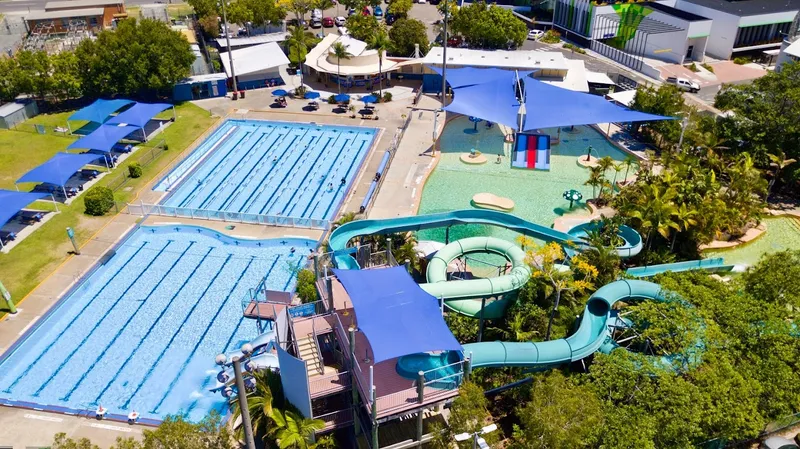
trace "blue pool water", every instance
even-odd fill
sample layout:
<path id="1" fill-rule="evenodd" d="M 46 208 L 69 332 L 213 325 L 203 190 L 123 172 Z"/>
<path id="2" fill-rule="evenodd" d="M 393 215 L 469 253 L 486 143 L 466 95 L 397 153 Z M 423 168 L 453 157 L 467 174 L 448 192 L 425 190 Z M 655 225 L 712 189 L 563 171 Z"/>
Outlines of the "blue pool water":
<path id="1" fill-rule="evenodd" d="M 174 171 L 157 186 L 156 190 L 173 190 L 162 204 L 174 207 L 239 213 L 329 220 L 333 218 L 367 155 L 376 134 L 376 129 L 278 122 L 230 120 L 225 123 Z"/>
<path id="2" fill-rule="evenodd" d="M 237 347 L 258 334 L 255 323 L 242 317 L 242 298 L 266 276 L 267 289 L 290 291 L 294 288 L 296 268 L 303 266 L 309 251 L 317 242 L 308 239 L 236 240 L 202 227 L 140 227 L 101 265 L 0 359 L 0 400 L 35 403 L 39 406 L 94 411 L 99 403 L 112 413 L 126 415 L 135 409 L 144 418 L 161 419 L 169 414 L 181 414 L 196 422 L 215 409 L 224 413 L 226 405 L 221 395 L 207 390 L 215 385 L 215 355 Z"/>

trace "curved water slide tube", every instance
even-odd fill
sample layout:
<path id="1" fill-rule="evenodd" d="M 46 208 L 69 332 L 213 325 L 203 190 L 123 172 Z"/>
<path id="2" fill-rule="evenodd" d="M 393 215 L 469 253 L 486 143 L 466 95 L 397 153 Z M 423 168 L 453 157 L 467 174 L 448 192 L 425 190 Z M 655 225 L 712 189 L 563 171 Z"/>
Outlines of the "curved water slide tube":
<path id="1" fill-rule="evenodd" d="M 657 284 L 638 280 L 619 280 L 606 285 L 597 290 L 589 299 L 582 314 L 577 331 L 567 338 L 543 342 L 488 342 L 463 345 L 464 356 L 471 356 L 472 367 L 504 367 L 513 366 L 540 369 L 548 368 L 582 359 L 601 349 L 611 338 L 608 323 L 614 304 L 620 301 L 637 300 L 655 300 L 662 301 L 666 299 L 661 287 Z"/>
<path id="2" fill-rule="evenodd" d="M 622 258 L 629 258 L 634 256 L 641 252 L 643 245 L 641 235 L 633 229 L 625 225 L 619 227 L 618 237 L 622 238 L 624 243 L 616 248 L 618 255 Z M 568 232 L 575 240 L 581 240 L 587 237 L 589 232 L 599 228 L 600 223 L 594 222 L 587 222 L 571 228 Z"/>

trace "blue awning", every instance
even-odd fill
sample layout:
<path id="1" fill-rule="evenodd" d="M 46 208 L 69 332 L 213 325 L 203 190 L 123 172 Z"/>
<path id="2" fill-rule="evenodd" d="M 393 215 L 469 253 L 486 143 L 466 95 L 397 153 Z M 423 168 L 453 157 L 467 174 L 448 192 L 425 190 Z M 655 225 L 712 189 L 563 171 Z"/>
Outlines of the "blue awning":
<path id="1" fill-rule="evenodd" d="M 67 120 L 72 121 L 81 120 L 98 123 L 104 123 L 109 117 L 113 113 L 134 102 L 135 101 L 121 99 L 109 100 L 98 99 L 90 105 L 79 110 L 70 116 Z"/>
<path id="2" fill-rule="evenodd" d="M 55 154 L 52 158 L 28 172 L 16 181 L 17 183 L 28 182 L 39 182 L 52 184 L 60 186 L 64 186 L 67 180 L 83 167 L 99 159 L 105 157 L 97 154 L 75 154 L 60 152 Z"/>
<path id="3" fill-rule="evenodd" d="M 107 121 L 106 124 L 124 124 L 131 125 L 142 128 L 154 117 L 163 111 L 172 107 L 172 104 L 160 103 L 151 104 L 147 103 L 138 103 L 130 108 Z"/>
<path id="4" fill-rule="evenodd" d="M 452 69 L 447 72 L 447 84 L 453 89 L 492 82 L 504 82 L 512 86 L 519 76 L 519 80 L 521 80 L 529 75 L 533 71 L 517 71 L 495 68 L 488 68 L 464 67 L 462 68 Z M 426 66 L 442 75 L 442 69 L 434 66 Z"/>
<path id="5" fill-rule="evenodd" d="M 513 84 L 504 82 L 492 82 L 483 84 L 477 84 L 453 89 L 454 93 L 454 100 L 443 109 L 447 111 L 459 113 L 467 116 L 471 116 L 508 126 L 517 130 L 519 121 L 518 116 L 520 108 L 520 103 L 515 94 Z"/>
<path id="6" fill-rule="evenodd" d="M 372 359 L 377 363 L 406 355 L 429 351 L 448 350 L 463 350 L 445 323 L 437 299 L 420 288 L 413 280 L 404 267 L 363 270 L 333 270 L 350 297 L 354 308 L 358 327 L 366 336 L 372 349 Z"/>
<path id="7" fill-rule="evenodd" d="M 533 78 L 528 77 L 524 79 L 526 103 L 525 131 L 562 126 L 582 125 L 602 123 L 621 123 L 662 120 L 671 120 L 675 118 L 640 112 L 616 105 L 600 96 L 568 90 L 539 81 Z"/>
<path id="8" fill-rule="evenodd" d="M 36 200 L 50 196 L 50 194 L 46 193 L 22 192 L 0 189 L 0 228 L 22 209 Z"/>
<path id="9" fill-rule="evenodd" d="M 109 153 L 115 144 L 132 133 L 140 130 L 139 127 L 127 125 L 121 126 L 104 124 L 99 127 L 93 132 L 69 145 L 66 149 L 86 149 L 97 150 Z"/>

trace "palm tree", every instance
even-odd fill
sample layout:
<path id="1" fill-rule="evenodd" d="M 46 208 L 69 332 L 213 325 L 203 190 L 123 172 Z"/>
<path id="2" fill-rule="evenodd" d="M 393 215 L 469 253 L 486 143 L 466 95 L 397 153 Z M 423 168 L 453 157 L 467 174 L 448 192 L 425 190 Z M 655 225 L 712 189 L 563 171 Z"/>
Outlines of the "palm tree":
<path id="1" fill-rule="evenodd" d="M 625 165 L 626 169 L 624 180 L 627 180 L 630 168 L 635 165 L 638 166 L 638 159 L 632 155 L 627 155 L 623 163 Z"/>
<path id="2" fill-rule="evenodd" d="M 697 211 L 692 209 L 688 209 L 686 203 L 681 203 L 674 216 L 680 228 L 678 231 L 687 231 L 691 227 L 698 223 L 693 217 L 697 214 Z M 674 233 L 670 247 L 670 251 L 673 250 L 677 238 L 678 232 Z"/>
<path id="3" fill-rule="evenodd" d="M 771 190 L 779 177 L 781 170 L 792 164 L 796 162 L 796 159 L 790 158 L 786 158 L 786 154 L 781 150 L 777 155 L 771 154 L 767 154 L 771 161 L 771 165 L 775 167 L 774 177 L 770 180 L 769 185 L 767 191 L 767 197 L 770 194 Z"/>
<path id="4" fill-rule="evenodd" d="M 341 59 L 350 59 L 351 55 L 348 51 L 346 46 L 342 42 L 338 41 L 331 46 L 331 53 L 336 57 L 337 61 L 337 79 L 338 91 L 341 95 L 340 66 Z"/>
<path id="5" fill-rule="evenodd" d="M 602 179 L 605 180 L 605 175 L 607 170 L 611 168 L 614 164 L 614 160 L 609 156 L 605 156 L 600 158 L 597 163 L 598 167 L 602 170 L 601 175 Z M 601 187 L 600 191 L 599 196 L 602 196 L 603 190 L 601 183 Z"/>
<path id="6" fill-rule="evenodd" d="M 313 443 L 312 440 L 316 431 L 321 430 L 325 427 L 324 421 L 317 419 L 309 419 L 291 411 L 287 410 L 283 412 L 275 408 L 271 416 L 276 426 L 274 433 L 280 449 L 296 448 L 297 449 L 314 449 L 320 447 L 319 443 Z"/>
<path id="7" fill-rule="evenodd" d="M 379 59 L 378 58 L 379 66 L 379 94 L 382 99 L 382 89 L 382 61 L 385 53 L 388 49 L 391 44 L 391 42 L 386 34 L 383 30 L 379 30 L 372 38 L 369 43 L 369 48 L 377 50 Z"/>
<path id="8" fill-rule="evenodd" d="M 247 396 L 248 407 L 254 434 L 259 435 L 264 439 L 271 433 L 273 426 L 272 415 L 274 411 L 273 406 L 273 402 L 274 398 L 272 385 L 277 391 L 280 387 L 280 376 L 270 370 L 263 370 L 253 373 L 253 377 L 256 382 L 255 390 Z M 233 407 L 233 417 L 234 421 L 242 414 L 237 401 L 235 401 Z M 237 431 L 237 435 L 240 439 L 244 439 L 243 428 L 241 425 Z"/>
<path id="9" fill-rule="evenodd" d="M 593 187 L 593 195 L 592 193 L 593 198 L 596 197 L 596 187 L 602 185 L 603 181 L 601 168 L 598 166 L 590 167 L 590 172 L 588 180 L 583 185 L 589 185 Z"/>
<path id="10" fill-rule="evenodd" d="M 623 163 L 618 164 L 614 163 L 613 162 L 612 167 L 615 170 L 614 177 L 612 184 L 611 194 L 613 197 L 614 190 L 616 187 L 616 182 L 618 174 L 621 172 L 624 167 Z"/>
<path id="11" fill-rule="evenodd" d="M 295 55 L 299 70 L 300 76 L 301 86 L 303 86 L 303 73 L 302 66 L 307 54 L 309 39 L 313 39 L 313 35 L 309 36 L 312 33 L 307 33 L 302 26 L 296 26 L 291 29 L 287 43 L 290 49 L 289 53 L 291 56 L 291 50 L 295 50 Z"/>
<path id="12" fill-rule="evenodd" d="M 642 229 L 647 231 L 647 235 L 645 247 L 649 249 L 653 229 L 666 239 L 668 239 L 672 229 L 680 230 L 679 224 L 673 219 L 677 212 L 677 208 L 672 200 L 676 194 L 675 190 L 670 188 L 664 191 L 659 187 L 651 184 L 642 189 L 645 196 L 642 201 L 639 209 L 632 211 L 630 215 L 640 220 Z"/>

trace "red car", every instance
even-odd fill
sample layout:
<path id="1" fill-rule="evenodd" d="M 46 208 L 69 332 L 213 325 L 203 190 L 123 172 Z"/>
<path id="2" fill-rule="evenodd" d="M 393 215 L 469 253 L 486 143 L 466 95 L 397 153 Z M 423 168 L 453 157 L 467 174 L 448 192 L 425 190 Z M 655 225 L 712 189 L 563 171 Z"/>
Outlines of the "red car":
<path id="1" fill-rule="evenodd" d="M 330 28 L 334 26 L 334 19 L 330 17 L 323 17 L 322 19 L 322 23 L 323 27 Z"/>
<path id="2" fill-rule="evenodd" d="M 362 11 L 362 15 L 366 16 L 370 16 L 371 14 L 371 13 L 368 7 L 365 6 Z"/>

